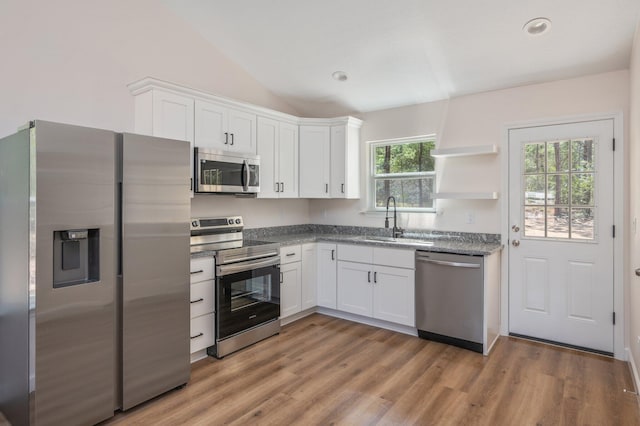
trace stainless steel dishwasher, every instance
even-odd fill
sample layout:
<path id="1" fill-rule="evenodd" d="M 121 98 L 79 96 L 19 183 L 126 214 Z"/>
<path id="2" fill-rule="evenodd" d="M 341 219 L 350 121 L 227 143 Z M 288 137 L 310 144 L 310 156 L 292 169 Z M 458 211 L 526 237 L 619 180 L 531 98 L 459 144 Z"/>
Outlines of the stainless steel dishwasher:
<path id="1" fill-rule="evenodd" d="M 422 251 L 416 251 L 415 287 L 416 291 L 416 325 L 421 338 L 454 345 L 482 353 L 483 349 L 483 308 L 484 304 L 483 277 L 483 256 L 463 255 Z"/>

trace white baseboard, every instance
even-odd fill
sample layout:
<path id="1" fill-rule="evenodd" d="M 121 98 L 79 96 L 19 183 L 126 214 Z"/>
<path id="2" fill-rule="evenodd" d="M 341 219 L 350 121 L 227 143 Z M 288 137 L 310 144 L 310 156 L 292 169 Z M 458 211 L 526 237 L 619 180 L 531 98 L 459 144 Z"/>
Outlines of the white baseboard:
<path id="1" fill-rule="evenodd" d="M 322 307 L 318 307 L 316 312 L 334 317 L 348 320 L 376 327 L 398 332 L 414 336 L 418 335 L 416 328 L 393 323 L 376 319 L 353 314 Z"/>
<path id="2" fill-rule="evenodd" d="M 638 370 L 637 365 L 633 357 L 633 355 L 629 348 L 626 348 L 627 356 L 628 361 L 631 367 L 632 375 L 632 376 L 634 383 L 635 388 L 634 391 L 637 392 L 640 390 L 640 378 Z"/>
<path id="3" fill-rule="evenodd" d="M 297 313 L 284 318 L 280 319 L 281 326 L 283 326 L 293 322 L 317 312 L 317 307 L 313 307 Z"/>
<path id="4" fill-rule="evenodd" d="M 202 350 L 195 352 L 191 354 L 191 363 L 198 361 L 207 357 L 207 351 L 206 349 L 202 349 Z"/>

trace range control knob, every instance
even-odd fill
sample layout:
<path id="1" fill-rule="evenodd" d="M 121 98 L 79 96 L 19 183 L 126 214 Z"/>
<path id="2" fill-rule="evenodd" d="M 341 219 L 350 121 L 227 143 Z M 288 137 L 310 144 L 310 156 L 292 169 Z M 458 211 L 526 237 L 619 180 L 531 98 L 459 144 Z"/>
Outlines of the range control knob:
<path id="1" fill-rule="evenodd" d="M 235 219 L 235 223 L 238 224 L 242 223 L 241 222 L 241 220 L 242 219 L 239 218 Z"/>
<path id="2" fill-rule="evenodd" d="M 198 227 L 198 221 L 195 221 L 195 220 L 191 222 L 191 224 L 194 228 L 197 227 Z"/>
<path id="3" fill-rule="evenodd" d="M 228 219 L 228 224 L 231 225 L 235 222 L 234 221 L 233 219 Z"/>

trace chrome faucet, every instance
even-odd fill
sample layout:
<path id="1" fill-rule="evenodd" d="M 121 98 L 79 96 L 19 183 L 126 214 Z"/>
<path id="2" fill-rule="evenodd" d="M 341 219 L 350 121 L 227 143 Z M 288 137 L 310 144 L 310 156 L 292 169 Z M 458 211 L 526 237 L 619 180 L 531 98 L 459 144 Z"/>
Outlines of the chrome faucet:
<path id="1" fill-rule="evenodd" d="M 389 203 L 393 198 L 393 206 L 394 210 L 393 215 L 393 238 L 397 238 L 403 236 L 403 229 L 398 227 L 397 226 L 397 211 L 396 200 L 394 196 L 389 196 L 387 200 L 386 207 L 385 228 L 389 228 Z"/>

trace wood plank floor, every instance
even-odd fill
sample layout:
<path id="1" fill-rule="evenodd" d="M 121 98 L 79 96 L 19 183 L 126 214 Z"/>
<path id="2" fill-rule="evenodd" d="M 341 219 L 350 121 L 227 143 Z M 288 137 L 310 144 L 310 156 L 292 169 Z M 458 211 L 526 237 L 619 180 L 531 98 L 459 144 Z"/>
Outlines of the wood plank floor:
<path id="1" fill-rule="evenodd" d="M 634 388 L 626 363 L 605 357 L 508 337 L 501 337 L 489 358 L 469 351 L 335 318 L 315 314 L 284 327 L 281 334 L 220 360 L 209 358 L 193 364 L 191 380 L 186 388 L 168 393 L 125 413 L 121 413 L 104 424 L 123 425 L 217 425 L 221 424 L 284 425 L 344 424 L 357 425 L 640 425 L 640 414 L 635 396 L 622 390 Z"/>

